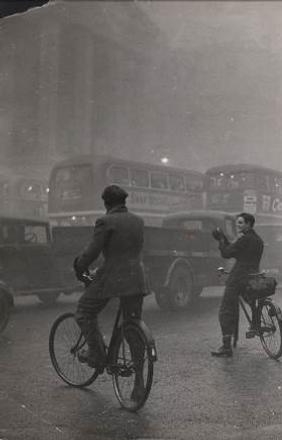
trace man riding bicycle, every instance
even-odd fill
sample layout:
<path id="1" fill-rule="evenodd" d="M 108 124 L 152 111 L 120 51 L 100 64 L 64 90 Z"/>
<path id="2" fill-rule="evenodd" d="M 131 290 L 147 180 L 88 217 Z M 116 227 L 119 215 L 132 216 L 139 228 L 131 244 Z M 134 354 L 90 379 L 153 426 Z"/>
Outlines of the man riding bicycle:
<path id="1" fill-rule="evenodd" d="M 117 185 L 110 185 L 104 189 L 102 196 L 106 210 L 106 214 L 96 220 L 92 240 L 82 253 L 74 262 L 74 268 L 78 279 L 83 279 L 82 274 L 88 271 L 89 266 L 102 254 L 103 262 L 96 271 L 94 278 L 79 300 L 76 313 L 76 319 L 86 339 L 89 349 L 79 355 L 79 359 L 92 367 L 102 371 L 106 357 L 103 340 L 98 324 L 98 315 L 106 306 L 111 297 L 119 297 L 125 319 L 134 318 L 141 319 L 143 300 L 143 296 L 147 294 L 143 266 L 141 259 L 141 253 L 143 245 L 144 223 L 140 217 L 128 211 L 126 204 L 127 192 Z M 132 399 L 144 390 L 143 375 L 143 352 L 144 348 L 128 341 L 136 368 L 135 385 L 132 395 Z"/>
<path id="2" fill-rule="evenodd" d="M 263 251 L 263 241 L 253 229 L 255 221 L 254 216 L 248 213 L 240 213 L 236 219 L 236 225 L 238 234 L 238 238 L 234 243 L 230 243 L 223 233 L 219 228 L 213 231 L 214 238 L 219 241 L 219 248 L 223 258 L 235 258 L 236 261 L 228 277 L 219 312 L 219 320 L 221 328 L 223 340 L 223 344 L 218 350 L 211 353 L 213 356 L 222 357 L 232 357 L 231 338 L 234 333 L 236 324 L 238 317 L 238 298 L 240 294 L 244 294 L 249 274 L 254 273 L 259 271 L 259 265 Z M 255 321 L 254 304 L 250 303 L 252 311 L 252 324 L 246 337 L 254 337 Z"/>

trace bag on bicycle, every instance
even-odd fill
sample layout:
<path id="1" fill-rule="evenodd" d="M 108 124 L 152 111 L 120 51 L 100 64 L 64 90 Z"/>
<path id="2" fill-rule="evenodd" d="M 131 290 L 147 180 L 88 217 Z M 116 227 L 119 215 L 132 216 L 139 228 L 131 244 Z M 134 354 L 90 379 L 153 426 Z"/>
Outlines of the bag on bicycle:
<path id="1" fill-rule="evenodd" d="M 255 277 L 251 277 L 248 281 L 248 283 L 246 289 L 246 294 L 249 298 L 250 299 L 255 299 L 262 298 L 270 296 L 274 294 L 276 289 L 277 283 L 276 279 L 273 277 L 261 276 L 257 276 Z"/>

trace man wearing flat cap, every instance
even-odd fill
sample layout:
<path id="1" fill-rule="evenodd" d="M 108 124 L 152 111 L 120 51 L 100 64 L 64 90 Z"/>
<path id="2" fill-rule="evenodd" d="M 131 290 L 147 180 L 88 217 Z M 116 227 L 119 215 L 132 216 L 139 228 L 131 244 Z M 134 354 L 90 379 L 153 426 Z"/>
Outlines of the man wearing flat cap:
<path id="1" fill-rule="evenodd" d="M 106 214 L 96 220 L 91 242 L 75 260 L 74 267 L 78 278 L 81 279 L 82 274 L 87 271 L 90 265 L 102 254 L 104 258 L 101 266 L 97 269 L 94 279 L 86 289 L 79 301 L 76 314 L 76 319 L 88 343 L 88 350 L 80 355 L 80 361 L 85 362 L 92 367 L 102 369 L 105 362 L 105 354 L 102 336 L 99 330 L 97 318 L 99 313 L 104 309 L 110 298 L 119 297 L 125 318 L 130 317 L 141 318 L 143 300 L 143 296 L 147 293 L 141 256 L 143 242 L 144 222 L 140 217 L 128 211 L 126 205 L 127 191 L 116 185 L 110 185 L 104 189 L 102 196 L 106 210 Z"/>

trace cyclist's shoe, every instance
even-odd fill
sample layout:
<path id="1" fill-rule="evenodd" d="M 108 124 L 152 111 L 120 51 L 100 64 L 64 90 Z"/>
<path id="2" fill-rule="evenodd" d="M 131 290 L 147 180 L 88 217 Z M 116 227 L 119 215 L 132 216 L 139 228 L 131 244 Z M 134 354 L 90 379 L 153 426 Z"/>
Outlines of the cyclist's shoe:
<path id="1" fill-rule="evenodd" d="M 255 337 L 256 335 L 257 337 L 257 332 L 255 328 L 254 327 L 250 327 L 246 333 L 246 335 L 245 335 L 247 339 L 250 339 Z"/>
<path id="2" fill-rule="evenodd" d="M 231 347 L 226 347 L 223 345 L 216 351 L 212 351 L 211 354 L 212 356 L 219 357 L 231 357 L 233 356 L 233 352 Z"/>
<path id="3" fill-rule="evenodd" d="M 95 351 L 91 350 L 87 349 L 89 350 L 83 350 L 78 354 L 78 358 L 81 363 L 87 363 L 88 367 L 94 368 L 100 372 L 98 373 L 103 372 L 106 361 L 105 356 L 97 353 Z"/>

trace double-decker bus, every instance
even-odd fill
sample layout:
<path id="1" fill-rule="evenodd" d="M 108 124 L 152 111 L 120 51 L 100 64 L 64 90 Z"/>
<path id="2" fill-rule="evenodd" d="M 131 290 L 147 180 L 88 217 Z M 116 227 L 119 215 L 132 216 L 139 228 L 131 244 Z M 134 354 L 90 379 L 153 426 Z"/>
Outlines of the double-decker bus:
<path id="1" fill-rule="evenodd" d="M 24 175 L 18 175 L 11 171 L 0 171 L 0 213 L 3 215 L 21 217 L 42 218 L 47 218 L 48 190 L 48 185 L 47 181 L 32 177 L 22 176 Z"/>
<path id="2" fill-rule="evenodd" d="M 83 155 L 59 162 L 53 168 L 50 175 L 48 201 L 48 213 L 51 224 L 56 225 L 71 225 L 92 224 L 98 216 L 106 211 L 101 199 L 101 193 L 104 187 L 110 184 L 117 184 L 124 188 L 128 193 L 127 205 L 131 211 L 140 215 L 145 219 L 145 224 L 156 226 L 161 225 L 163 216 L 170 212 L 179 210 L 203 208 L 203 173 L 175 168 L 164 165 L 156 165 L 96 155 Z"/>
<path id="3" fill-rule="evenodd" d="M 282 172 L 271 168 L 248 164 L 227 164 L 214 167 L 207 170 L 205 174 L 205 203 L 207 209 L 222 210 L 237 213 L 244 211 L 253 214 L 261 221 L 268 218 L 280 218 L 282 223 Z"/>

